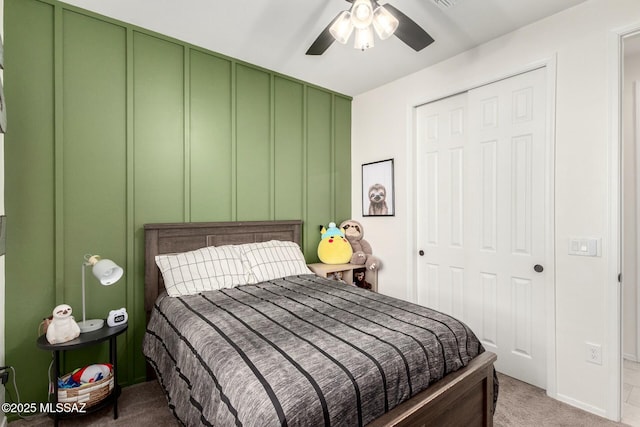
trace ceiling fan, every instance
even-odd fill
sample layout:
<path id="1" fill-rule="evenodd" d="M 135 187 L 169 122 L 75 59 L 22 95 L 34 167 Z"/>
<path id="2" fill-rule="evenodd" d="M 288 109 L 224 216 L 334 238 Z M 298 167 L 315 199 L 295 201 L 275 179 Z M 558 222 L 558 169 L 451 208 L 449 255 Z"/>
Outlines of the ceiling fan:
<path id="1" fill-rule="evenodd" d="M 396 8 L 389 4 L 380 5 L 377 0 L 344 0 L 352 4 L 351 9 L 340 12 L 320 34 L 307 51 L 306 55 L 322 55 L 335 40 L 345 45 L 354 29 L 356 33 L 354 47 L 363 50 L 373 47 L 374 43 L 373 31 L 377 33 L 378 37 L 383 40 L 393 35 L 418 52 L 435 41 L 431 36 L 410 18 Z"/>

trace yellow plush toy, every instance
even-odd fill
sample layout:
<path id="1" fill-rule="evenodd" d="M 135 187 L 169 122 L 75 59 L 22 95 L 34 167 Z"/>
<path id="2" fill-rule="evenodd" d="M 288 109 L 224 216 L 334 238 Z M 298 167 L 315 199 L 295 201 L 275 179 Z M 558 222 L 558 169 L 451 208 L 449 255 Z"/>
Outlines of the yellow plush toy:
<path id="1" fill-rule="evenodd" d="M 318 256 L 321 261 L 326 264 L 345 264 L 350 262 L 353 252 L 350 244 L 345 237 L 344 230 L 337 228 L 335 223 L 331 222 L 328 229 L 323 226 L 321 230 L 321 240 L 318 246 Z"/>

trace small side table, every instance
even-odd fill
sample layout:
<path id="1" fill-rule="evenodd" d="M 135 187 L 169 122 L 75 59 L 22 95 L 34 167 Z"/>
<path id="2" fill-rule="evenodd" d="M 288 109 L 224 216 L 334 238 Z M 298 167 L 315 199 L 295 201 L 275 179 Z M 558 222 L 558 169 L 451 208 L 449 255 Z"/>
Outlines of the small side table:
<path id="1" fill-rule="evenodd" d="M 101 329 L 94 331 L 81 334 L 73 340 L 59 344 L 51 344 L 46 340 L 46 335 L 41 335 L 36 342 L 39 349 L 52 351 L 54 359 L 53 365 L 54 369 L 54 383 L 53 400 L 54 404 L 58 402 L 58 379 L 60 375 L 59 357 L 61 351 L 66 351 L 78 349 L 91 346 L 109 340 L 109 346 L 110 362 L 113 367 L 114 388 L 111 394 L 97 404 L 87 409 L 87 413 L 95 412 L 113 403 L 114 419 L 118 419 L 118 411 L 117 402 L 120 392 L 117 380 L 117 336 L 125 332 L 128 328 L 128 324 L 110 327 L 105 324 Z M 63 414 L 57 412 L 53 414 L 54 420 L 54 425 L 57 426 L 60 418 L 75 416 L 78 414 Z"/>
<path id="2" fill-rule="evenodd" d="M 371 291 L 377 292 L 378 287 L 377 282 L 377 271 L 373 271 L 366 269 L 364 265 L 348 264 L 334 264 L 314 263 L 307 266 L 318 276 L 326 278 L 330 273 L 341 272 L 343 275 L 342 280 L 349 284 L 353 284 L 353 270 L 365 270 L 365 280 L 372 285 Z"/>

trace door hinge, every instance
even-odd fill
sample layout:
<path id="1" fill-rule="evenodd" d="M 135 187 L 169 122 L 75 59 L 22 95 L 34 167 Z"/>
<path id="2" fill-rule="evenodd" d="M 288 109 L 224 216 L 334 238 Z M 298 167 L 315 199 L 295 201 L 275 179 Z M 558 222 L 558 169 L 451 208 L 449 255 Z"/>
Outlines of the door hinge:
<path id="1" fill-rule="evenodd" d="M 621 283 L 622 281 L 622 275 L 620 272 L 618 275 L 618 282 Z"/>

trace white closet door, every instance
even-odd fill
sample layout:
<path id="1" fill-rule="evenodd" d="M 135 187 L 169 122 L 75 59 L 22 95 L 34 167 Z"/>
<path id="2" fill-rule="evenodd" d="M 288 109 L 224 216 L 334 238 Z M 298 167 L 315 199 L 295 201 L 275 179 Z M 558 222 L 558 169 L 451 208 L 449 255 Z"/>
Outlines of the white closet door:
<path id="1" fill-rule="evenodd" d="M 545 203 L 549 195 L 545 194 L 545 168 L 545 71 L 540 69 L 475 89 L 463 94 L 420 107 L 417 112 L 418 170 L 418 247 L 425 255 L 418 255 L 418 302 L 456 316 L 467 323 L 479 337 L 487 349 L 498 354 L 496 368 L 501 372 L 543 388 L 546 384 L 546 358 L 545 287 L 552 283 L 545 274 Z"/>
<path id="2" fill-rule="evenodd" d="M 464 93 L 422 106 L 417 110 L 418 174 L 417 226 L 419 239 L 418 246 L 425 254 L 419 260 L 417 297 L 419 303 L 445 312 L 461 319 L 465 319 L 464 294 L 465 281 L 464 277 L 466 228 L 464 223 L 466 166 L 465 161 L 467 145 L 467 93 Z"/>

